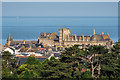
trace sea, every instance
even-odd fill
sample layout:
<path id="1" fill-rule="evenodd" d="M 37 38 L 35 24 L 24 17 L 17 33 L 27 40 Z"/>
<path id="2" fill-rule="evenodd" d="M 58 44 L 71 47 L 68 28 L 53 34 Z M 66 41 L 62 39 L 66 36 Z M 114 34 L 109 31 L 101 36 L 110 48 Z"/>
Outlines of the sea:
<path id="1" fill-rule="evenodd" d="M 55 32 L 59 35 L 59 29 L 65 27 L 70 29 L 71 31 L 71 35 L 76 34 L 79 36 L 81 36 L 83 34 L 87 36 L 92 36 L 94 27 L 95 29 L 96 34 L 102 34 L 103 31 L 105 35 L 106 34 L 109 34 L 111 38 L 114 42 L 118 41 L 118 17 L 116 16 L 3 16 L 2 19 L 2 44 L 4 45 L 6 42 L 7 38 L 9 34 L 10 33 L 14 41 L 15 40 L 37 40 L 39 35 L 39 33 L 43 33 L 44 32 L 48 33 Z"/>

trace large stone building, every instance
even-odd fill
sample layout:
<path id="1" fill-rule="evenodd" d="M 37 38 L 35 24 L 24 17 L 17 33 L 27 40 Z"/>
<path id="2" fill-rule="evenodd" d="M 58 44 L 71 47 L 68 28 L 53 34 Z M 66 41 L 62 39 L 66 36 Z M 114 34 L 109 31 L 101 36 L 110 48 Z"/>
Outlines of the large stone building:
<path id="1" fill-rule="evenodd" d="M 108 34 L 104 34 L 102 31 L 102 34 L 96 34 L 95 32 L 95 28 L 93 31 L 93 35 L 91 36 L 85 36 L 84 34 L 81 36 L 77 36 L 76 34 L 72 35 L 71 36 L 71 32 L 70 30 L 66 28 L 61 28 L 63 29 L 59 29 L 59 34 L 58 36 L 56 32 L 50 33 L 39 33 L 38 41 L 24 41 L 26 40 L 20 41 L 16 41 L 11 38 L 10 33 L 7 41 L 7 45 L 9 46 L 21 44 L 22 45 L 37 47 L 39 44 L 43 44 L 45 46 L 49 46 L 56 47 L 56 49 L 58 48 L 62 48 L 69 47 L 76 44 L 83 48 L 87 47 L 91 45 L 102 45 L 106 47 L 110 47 L 111 46 L 113 42 L 110 38 L 109 34 L 107 33 Z"/>
<path id="2" fill-rule="evenodd" d="M 102 45 L 108 47 L 110 47 L 111 46 L 113 42 L 110 38 L 109 34 L 107 33 L 108 34 L 104 34 L 103 31 L 101 35 L 100 33 L 99 35 L 95 33 L 95 28 L 93 31 L 93 35 L 91 36 L 84 36 L 84 34 L 81 36 L 77 36 L 76 34 L 72 35 L 71 36 L 71 32 L 70 30 L 66 28 L 61 28 L 63 29 L 59 29 L 59 36 L 55 33 L 40 33 L 39 35 L 39 39 L 38 37 L 39 43 L 41 43 L 39 42 L 46 44 L 46 45 L 57 46 L 59 47 L 62 46 L 68 47 L 76 44 L 80 45 L 82 47 L 86 47 L 92 45 Z"/>

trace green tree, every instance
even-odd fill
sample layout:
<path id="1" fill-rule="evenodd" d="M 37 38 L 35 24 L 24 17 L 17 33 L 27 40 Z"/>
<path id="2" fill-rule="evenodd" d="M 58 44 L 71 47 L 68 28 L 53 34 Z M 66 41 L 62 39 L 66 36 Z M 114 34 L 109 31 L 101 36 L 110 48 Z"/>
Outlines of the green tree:
<path id="1" fill-rule="evenodd" d="M 55 61 L 56 61 L 55 57 L 53 56 L 49 59 Z"/>
<path id="2" fill-rule="evenodd" d="M 10 73 L 13 73 L 16 67 L 16 61 L 18 60 L 13 59 L 13 55 L 11 55 L 11 53 L 7 51 L 3 51 L 5 52 L 2 52 L 2 78 L 10 78 L 12 74 Z"/>
<path id="3" fill-rule="evenodd" d="M 31 65 L 34 64 L 40 64 L 39 61 L 40 60 L 38 60 L 34 57 L 29 56 L 26 62 L 24 63 L 27 64 Z"/>
<path id="4" fill-rule="evenodd" d="M 108 49 L 104 48 L 104 46 L 100 46 L 94 45 L 95 46 L 91 46 L 88 48 L 88 52 L 90 56 L 91 54 L 91 59 L 89 60 L 91 64 L 92 76 L 94 78 L 99 78 L 101 73 L 101 64 L 102 56 L 106 53 L 108 53 Z M 94 72 L 98 71 L 97 72 L 97 73 Z"/>
<path id="5" fill-rule="evenodd" d="M 111 51 L 110 52 L 103 55 L 103 57 L 102 61 L 103 59 L 102 64 L 102 69 L 101 67 L 102 71 L 101 77 L 106 76 L 108 76 L 106 77 L 110 79 L 111 78 L 115 78 L 120 79 L 120 65 L 119 61 L 120 57 L 119 59 L 120 54 L 119 56 L 120 50 L 120 45 L 119 44 L 115 44 L 111 49 Z"/>
<path id="6" fill-rule="evenodd" d="M 19 78 L 40 78 L 40 75 L 38 74 L 39 72 L 40 67 L 41 69 L 41 63 L 38 61 L 40 60 L 38 60 L 34 57 L 28 57 L 27 61 L 25 62 L 26 63 L 17 68 L 16 72 L 15 70 L 13 76 L 15 76 Z M 16 74 L 17 72 L 17 76 Z"/>
<path id="7" fill-rule="evenodd" d="M 83 73 L 82 78 L 88 79 L 92 79 L 92 77 L 91 73 L 92 75 L 91 71 L 85 71 L 87 72 Z"/>
<path id="8" fill-rule="evenodd" d="M 63 51 L 60 57 L 60 62 L 69 64 L 70 65 L 68 69 L 67 67 L 67 69 L 72 71 L 72 73 L 70 73 L 73 78 L 80 78 L 81 76 L 82 64 L 83 66 L 85 62 L 83 61 L 83 57 L 86 57 L 84 55 L 88 54 L 87 53 L 86 49 L 85 51 L 81 49 L 80 51 L 79 45 L 74 45 L 74 46 L 67 48 L 65 48 L 64 53 Z M 86 68 L 85 66 L 84 68 Z"/>

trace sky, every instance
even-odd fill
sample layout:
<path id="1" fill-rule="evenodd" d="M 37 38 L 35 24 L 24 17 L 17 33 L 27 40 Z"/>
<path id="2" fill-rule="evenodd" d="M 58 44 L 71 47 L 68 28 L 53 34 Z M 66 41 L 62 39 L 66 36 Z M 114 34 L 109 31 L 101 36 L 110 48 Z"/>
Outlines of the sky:
<path id="1" fill-rule="evenodd" d="M 3 16 L 118 16 L 118 3 L 116 2 L 3 2 L 2 5 L 2 12 Z"/>
<path id="2" fill-rule="evenodd" d="M 3 2 L 119 2 L 119 0 L 0 0 Z"/>

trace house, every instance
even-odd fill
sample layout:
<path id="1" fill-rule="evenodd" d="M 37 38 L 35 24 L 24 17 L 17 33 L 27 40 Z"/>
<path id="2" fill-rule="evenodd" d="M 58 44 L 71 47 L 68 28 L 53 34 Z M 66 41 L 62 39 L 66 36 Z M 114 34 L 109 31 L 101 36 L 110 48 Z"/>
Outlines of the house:
<path id="1" fill-rule="evenodd" d="M 7 51 L 11 53 L 11 54 L 15 54 L 15 50 L 12 48 L 6 47 L 8 48 L 4 49 L 4 51 Z"/>
<path id="2" fill-rule="evenodd" d="M 37 54 L 31 54 L 26 56 L 22 55 L 18 55 L 14 56 L 14 59 L 18 59 L 18 60 L 17 64 L 20 65 L 24 64 L 29 56 L 34 57 L 40 61 L 38 62 L 43 62 L 44 60 L 48 58 L 49 57 L 38 55 L 39 54 L 35 55 Z"/>
<path id="3" fill-rule="evenodd" d="M 51 53 L 51 54 L 48 59 L 49 59 L 53 56 L 56 58 L 54 59 L 58 59 L 60 57 L 61 53 L 57 52 L 55 52 Z"/>

